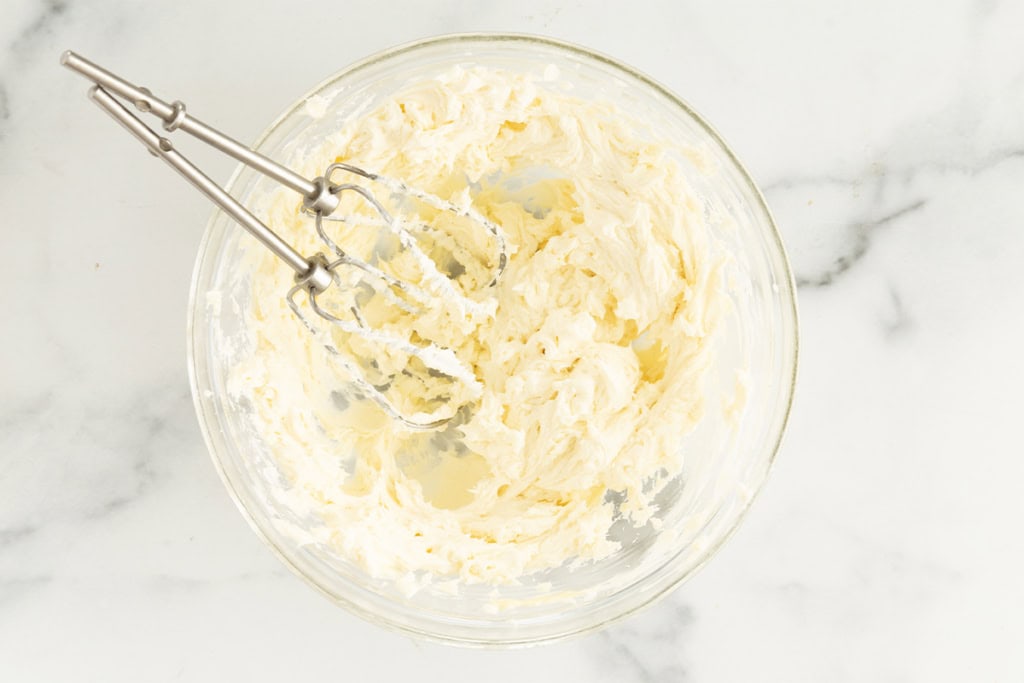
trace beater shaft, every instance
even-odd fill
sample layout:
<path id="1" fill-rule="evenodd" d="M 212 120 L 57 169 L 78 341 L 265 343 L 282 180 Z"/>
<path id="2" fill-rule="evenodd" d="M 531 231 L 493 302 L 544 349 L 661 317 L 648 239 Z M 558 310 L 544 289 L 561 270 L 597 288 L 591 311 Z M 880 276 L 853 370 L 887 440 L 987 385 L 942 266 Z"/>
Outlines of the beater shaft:
<path id="1" fill-rule="evenodd" d="M 168 103 L 155 96 L 146 88 L 137 86 L 68 49 L 61 55 L 61 64 L 79 73 L 109 92 L 134 103 L 140 111 L 151 113 L 162 119 L 165 130 L 172 132 L 179 129 L 192 135 L 307 197 L 317 194 L 319 190 L 315 183 L 259 153 L 190 115 L 181 101 Z"/>
<path id="2" fill-rule="evenodd" d="M 307 285 L 321 292 L 331 284 L 332 276 L 320 262 L 313 259 L 306 259 L 228 193 L 173 147 L 168 139 L 160 136 L 99 85 L 95 85 L 89 91 L 89 97 L 145 145 L 156 156 L 164 160 L 195 187 L 244 228 L 296 272 L 297 279 L 304 279 Z"/>

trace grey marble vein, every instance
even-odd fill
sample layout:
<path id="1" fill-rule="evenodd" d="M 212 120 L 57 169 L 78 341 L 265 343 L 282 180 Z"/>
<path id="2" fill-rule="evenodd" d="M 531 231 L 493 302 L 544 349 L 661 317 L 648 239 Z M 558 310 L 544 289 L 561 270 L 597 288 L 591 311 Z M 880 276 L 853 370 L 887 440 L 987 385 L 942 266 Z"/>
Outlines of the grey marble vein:
<path id="1" fill-rule="evenodd" d="M 605 658 L 610 659 L 616 668 L 624 668 L 632 675 L 626 680 L 635 680 L 647 682 L 655 681 L 655 673 L 647 662 L 637 655 L 631 648 L 608 632 L 600 633 L 598 637 L 605 650 Z"/>
<path id="2" fill-rule="evenodd" d="M 0 551 L 7 547 L 27 538 L 38 532 L 40 527 L 26 524 L 18 526 L 4 528 L 0 528 Z"/>
<path id="3" fill-rule="evenodd" d="M 0 579 L 0 608 L 8 608 L 16 601 L 29 599 L 33 593 L 45 587 L 53 582 L 53 578 L 49 576 L 27 576 L 23 577 Z"/>
<path id="4" fill-rule="evenodd" d="M 148 589 L 161 594 L 189 593 L 201 589 L 214 589 L 225 584 L 234 584 L 252 582 L 264 582 L 268 580 L 278 580 L 286 578 L 292 578 L 293 574 L 286 569 L 282 567 L 271 571 L 256 572 L 252 571 L 241 572 L 217 577 L 203 577 L 166 574 L 158 574 L 151 577 L 147 582 Z"/>
<path id="5" fill-rule="evenodd" d="M 65 463 L 63 471 L 53 469 L 62 481 L 69 471 L 92 474 L 85 479 L 92 482 L 88 490 L 75 491 L 67 503 L 39 497 L 10 509 L 0 501 L 0 525 L 6 525 L 11 543 L 26 534 L 10 530 L 34 529 L 58 519 L 98 520 L 121 510 L 154 489 L 170 467 L 167 445 L 180 441 L 184 430 L 192 431 L 190 396 L 185 386 L 161 383 L 138 391 L 132 391 L 116 402 L 82 405 L 56 397 L 49 390 L 24 400 L 18 408 L 6 411 L 0 425 L 0 464 L 24 466 L 37 453 L 47 453 L 50 459 Z M 110 458 L 97 459 L 83 454 L 91 449 L 111 453 Z M 89 471 L 98 469 L 106 473 L 101 479 Z M 42 487 L 42 480 L 33 484 Z"/>
<path id="6" fill-rule="evenodd" d="M 810 287 L 815 288 L 826 287 L 834 283 L 838 278 L 856 265 L 869 252 L 874 234 L 878 229 L 891 225 L 900 219 L 922 209 L 928 203 L 923 199 L 918 199 L 880 217 L 869 221 L 855 223 L 847 228 L 851 237 L 847 240 L 842 253 L 834 258 L 833 262 L 824 270 L 814 273 L 796 273 L 796 280 L 798 287 Z"/>
<path id="7" fill-rule="evenodd" d="M 44 412 L 53 401 L 54 393 L 52 389 L 44 389 L 32 396 L 23 396 L 11 397 L 4 402 L 3 410 L 0 414 L 0 433 L 19 428 L 25 421 L 38 418 L 40 414 Z"/>
<path id="8" fill-rule="evenodd" d="M 1005 148 L 997 150 L 968 170 L 972 173 L 976 175 L 984 173 L 994 169 L 1009 161 L 1024 159 L 1024 146 L 1018 147 Z"/>
<path id="9" fill-rule="evenodd" d="M 1024 160 L 1024 148 L 1018 143 L 998 145 L 978 155 L 938 159 L 930 157 L 890 164 L 877 161 L 868 164 L 862 173 L 848 176 L 824 173 L 817 175 L 794 175 L 778 179 L 763 187 L 770 204 L 782 203 L 785 208 L 775 215 L 788 242 L 798 287 L 824 288 L 833 284 L 868 254 L 877 232 L 925 208 L 933 197 L 934 188 L 922 187 L 921 178 L 927 174 L 930 179 L 960 176 L 961 191 L 982 181 L 983 176 L 1001 168 L 1012 174 L 1015 170 L 1006 165 Z M 784 200 L 806 195 L 808 205 L 813 204 L 814 197 L 825 194 L 827 203 L 836 204 L 832 197 L 845 199 L 850 207 L 829 217 L 829 225 L 797 216 Z M 823 233 L 829 234 L 835 243 L 827 254 L 810 259 L 810 265 L 802 258 L 805 242 Z M 889 155 L 882 152 L 879 159 Z"/>
<path id="10" fill-rule="evenodd" d="M 695 626 L 694 609 L 688 605 L 678 604 L 670 599 L 655 607 L 645 623 L 629 622 L 621 623 L 599 634 L 596 645 L 599 650 L 597 656 L 604 662 L 605 668 L 615 671 L 609 680 L 634 680 L 654 683 L 686 681 L 690 679 L 690 673 L 685 664 L 686 649 L 685 644 L 686 638 Z"/>
<path id="11" fill-rule="evenodd" d="M 8 97 L 7 90 L 3 82 L 0 82 L 0 139 L 4 138 L 6 121 L 10 118 L 10 110 L 8 102 Z"/>
<path id="12" fill-rule="evenodd" d="M 906 333 L 913 327 L 913 321 L 901 295 L 894 285 L 889 285 L 889 295 L 891 307 L 882 317 L 881 322 L 885 335 L 890 338 Z"/>
<path id="13" fill-rule="evenodd" d="M 33 47 L 38 38 L 50 32 L 54 23 L 66 13 L 69 8 L 69 3 L 65 0 L 44 0 L 33 18 L 10 43 L 9 51 L 19 59 L 24 59 Z"/>
<path id="14" fill-rule="evenodd" d="M 952 173 L 979 175 L 1010 161 L 1024 157 L 1024 129 L 1017 140 L 1007 145 L 998 145 L 977 156 L 964 155 L 939 159 L 923 155 L 919 159 L 894 163 L 888 163 L 881 160 L 890 155 L 888 149 L 877 152 L 875 160 L 867 164 L 863 172 L 847 175 L 829 173 L 795 174 L 771 180 L 762 186 L 764 193 L 770 195 L 781 190 L 803 189 L 827 186 L 841 186 L 854 190 L 872 188 L 877 195 L 894 179 L 904 184 L 927 172 L 943 174 Z"/>
<path id="15" fill-rule="evenodd" d="M 133 485 L 120 493 L 112 496 L 87 512 L 86 517 L 90 519 L 100 518 L 133 503 L 152 489 L 160 478 L 162 470 L 157 461 L 169 455 L 152 445 L 161 442 L 168 434 L 179 433 L 183 426 L 177 421 L 170 419 L 171 415 L 191 412 L 191 398 L 187 390 L 180 387 L 173 393 L 174 399 L 169 405 L 152 408 L 145 397 L 134 397 L 130 401 L 131 406 L 124 416 L 136 425 L 131 440 L 122 447 L 131 455 L 129 462 Z"/>

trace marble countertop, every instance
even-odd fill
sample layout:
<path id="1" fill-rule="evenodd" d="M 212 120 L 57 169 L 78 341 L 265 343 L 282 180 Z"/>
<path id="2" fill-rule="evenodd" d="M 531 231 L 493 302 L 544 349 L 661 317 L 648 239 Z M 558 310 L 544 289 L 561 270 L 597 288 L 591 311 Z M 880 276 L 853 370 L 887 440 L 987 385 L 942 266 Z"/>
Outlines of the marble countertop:
<path id="1" fill-rule="evenodd" d="M 0 365 L 0 681 L 343 680 L 629 681 L 1021 681 L 1024 677 L 1024 440 L 1021 436 L 1024 318 L 1024 5 L 1006 0 L 962 2 L 549 2 L 322 3 L 294 11 L 287 2 L 4 0 L 0 10 L 0 206 L 3 212 Z M 59 52 L 68 47 L 187 101 L 202 117 L 249 141 L 287 104 L 330 72 L 381 48 L 428 35 L 469 30 L 529 31 L 583 43 L 639 67 L 681 94 L 719 128 L 764 188 L 787 241 L 801 290 L 802 372 L 788 437 L 769 483 L 739 532 L 702 572 L 654 608 L 594 636 L 525 651 L 470 651 L 420 643 L 376 628 L 328 603 L 285 569 L 250 531 L 224 491 L 202 443 L 189 396 L 185 359 L 185 314 L 192 263 L 210 206 L 84 101 L 85 83 L 58 67 Z M 196 156 L 215 178 L 225 180 L 233 164 L 212 154 Z"/>

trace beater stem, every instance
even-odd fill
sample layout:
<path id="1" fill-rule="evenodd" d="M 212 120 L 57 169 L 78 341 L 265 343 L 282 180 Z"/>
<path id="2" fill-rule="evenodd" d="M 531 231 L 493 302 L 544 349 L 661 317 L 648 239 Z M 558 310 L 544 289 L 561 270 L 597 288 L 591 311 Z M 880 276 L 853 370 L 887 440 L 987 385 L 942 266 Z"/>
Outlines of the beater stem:
<path id="1" fill-rule="evenodd" d="M 309 180 L 269 158 L 255 151 L 187 113 L 184 103 L 180 101 L 168 103 L 155 96 L 146 88 L 137 86 L 72 51 L 68 50 L 61 55 L 61 64 L 89 79 L 110 93 L 116 94 L 133 103 L 139 111 L 151 113 L 162 119 L 164 129 L 170 132 L 182 130 L 303 195 L 306 206 L 329 214 L 337 207 L 337 200 L 327 189 L 326 183 L 320 179 Z"/>
<path id="2" fill-rule="evenodd" d="M 248 231 L 296 272 L 298 281 L 304 280 L 304 285 L 318 292 L 327 288 L 334 279 L 319 258 L 306 259 L 251 213 L 246 208 L 175 149 L 167 138 L 161 137 L 100 86 L 96 85 L 89 90 L 89 97 L 145 145 L 152 153 L 165 161 L 194 186 Z"/>

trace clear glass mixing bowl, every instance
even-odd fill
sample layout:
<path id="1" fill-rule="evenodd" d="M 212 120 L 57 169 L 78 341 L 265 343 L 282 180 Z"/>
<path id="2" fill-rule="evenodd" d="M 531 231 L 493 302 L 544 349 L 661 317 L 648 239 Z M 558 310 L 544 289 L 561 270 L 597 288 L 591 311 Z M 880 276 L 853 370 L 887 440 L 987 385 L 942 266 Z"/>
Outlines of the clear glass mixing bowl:
<path id="1" fill-rule="evenodd" d="M 760 191 L 718 134 L 682 100 L 646 76 L 611 59 L 576 46 L 537 37 L 506 35 L 457 35 L 434 38 L 386 51 L 349 67 L 317 86 L 273 123 L 255 145 L 263 154 L 291 164 L 347 119 L 389 97 L 410 81 L 429 78 L 457 64 L 482 65 L 538 74 L 555 65 L 576 96 L 613 102 L 655 136 L 695 151 L 679 159 L 705 207 L 705 214 L 721 246 L 732 255 L 731 293 L 736 309 L 717 333 L 715 363 L 707 381 L 709 411 L 695 431 L 679 438 L 686 462 L 676 486 L 668 487 L 659 516 L 668 532 L 636 531 L 616 556 L 583 567 L 546 572 L 542 579 L 515 587 L 461 586 L 458 594 L 427 588 L 408 596 L 393 583 L 376 580 L 322 545 L 299 541 L 300 530 L 319 521 L 289 507 L 276 493 L 288 486 L 254 428 L 249 407 L 231 399 L 225 389 L 232 365 L 244 352 L 245 305 L 251 286 L 241 257 L 249 239 L 223 212 L 214 212 L 198 255 L 193 282 L 188 330 L 191 380 L 199 420 L 212 457 L 231 495 L 254 529 L 292 570 L 331 599 L 375 623 L 423 637 L 464 644 L 516 645 L 549 641 L 598 628 L 646 606 L 691 575 L 710 558 L 735 529 L 763 482 L 778 448 L 790 408 L 797 360 L 797 321 L 793 281 L 780 238 Z M 227 189 L 247 205 L 257 206 L 277 186 L 257 173 L 240 166 Z M 749 396 L 733 427 L 720 405 L 733 399 L 739 371 L 746 374 Z M 495 612 L 495 589 L 504 608 Z"/>

